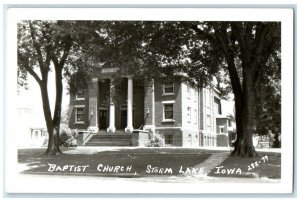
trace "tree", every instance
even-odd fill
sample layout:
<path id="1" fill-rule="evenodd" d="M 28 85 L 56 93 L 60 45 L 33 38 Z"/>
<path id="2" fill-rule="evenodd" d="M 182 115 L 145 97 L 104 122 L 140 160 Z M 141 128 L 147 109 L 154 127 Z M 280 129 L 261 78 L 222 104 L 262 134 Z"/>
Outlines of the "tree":
<path id="1" fill-rule="evenodd" d="M 255 88 L 255 94 L 254 113 L 255 123 L 256 133 L 259 135 L 266 135 L 270 130 L 275 136 L 275 140 L 274 147 L 279 147 L 279 142 L 278 137 L 281 132 L 281 72 L 280 74 L 281 68 L 280 55 L 276 54 L 270 58 L 268 62 L 263 75 L 261 76 L 259 84 Z"/>
<path id="2" fill-rule="evenodd" d="M 228 75 L 235 101 L 237 132 L 237 141 L 232 155 L 244 157 L 257 155 L 252 142 L 254 124 L 254 117 L 260 116 L 256 109 L 265 103 L 258 101 L 263 97 L 256 89 L 261 89 L 268 86 L 272 86 L 272 79 L 275 61 L 280 64 L 280 23 L 274 22 L 173 22 L 129 21 L 125 22 L 119 21 L 83 21 L 75 22 L 61 21 L 55 22 L 30 21 L 19 24 L 18 59 L 21 74 L 25 70 L 34 77 L 40 86 L 43 100 L 43 107 L 50 138 L 47 153 L 60 153 L 59 147 L 56 146 L 60 118 L 62 69 L 67 66 L 64 76 L 69 78 L 71 94 L 79 86 L 87 86 L 88 73 L 96 66 L 116 66 L 121 67 L 118 75 L 125 74 L 132 74 L 145 77 L 147 79 L 155 78 L 163 75 L 174 76 L 174 72 L 186 73 L 186 81 L 194 85 L 201 87 L 209 84 L 214 75 L 220 80 L 223 74 Z M 52 120 L 47 91 L 47 79 L 51 61 L 53 63 L 56 75 L 57 89 L 56 104 Z M 77 51 L 72 51 L 73 61 L 66 60 L 75 46 Z M 41 78 L 32 70 L 39 67 Z M 81 29 L 85 34 L 79 34 Z"/>
<path id="3" fill-rule="evenodd" d="M 109 41 L 112 48 L 111 55 L 116 55 L 114 62 L 120 64 L 124 61 L 135 61 L 136 63 L 130 66 L 134 69 L 146 69 L 142 72 L 148 75 L 161 75 L 162 72 L 169 76 L 176 71 L 184 72 L 188 75 L 186 78 L 188 82 L 193 83 L 200 86 L 207 85 L 213 76 L 218 76 L 221 70 L 230 77 L 231 88 L 234 95 L 237 127 L 237 141 L 232 156 L 251 157 L 257 155 L 252 141 L 255 112 L 255 106 L 258 110 L 258 93 L 254 90 L 260 86 L 266 86 L 264 78 L 269 69 L 273 69 L 272 62 L 272 58 L 280 62 L 279 54 L 280 56 L 280 23 L 276 22 L 115 22 L 110 24 L 104 36 L 111 37 Z"/>
<path id="4" fill-rule="evenodd" d="M 45 153 L 48 155 L 57 155 L 62 153 L 59 147 L 59 134 L 61 115 L 61 107 L 63 87 L 62 81 L 63 75 L 63 69 L 67 62 L 68 57 L 73 46 L 73 40 L 70 33 L 67 28 L 69 26 L 68 23 L 61 21 L 22 21 L 18 23 L 18 67 L 20 74 L 18 74 L 19 78 L 26 78 L 27 72 L 31 75 L 39 85 L 42 99 L 44 116 L 49 136 L 47 149 Z M 52 66 L 55 71 L 56 96 L 54 112 L 52 117 L 49 100 L 48 89 L 48 76 Z"/>
<path id="5" fill-rule="evenodd" d="M 232 156 L 250 157 L 257 155 L 253 145 L 252 139 L 254 123 L 255 89 L 258 85 L 262 84 L 261 76 L 263 78 L 265 71 L 271 67 L 267 65 L 273 55 L 280 52 L 280 23 L 274 22 L 210 22 L 208 23 L 203 23 L 195 24 L 193 28 L 199 37 L 208 43 L 212 50 L 208 52 L 207 57 L 219 60 L 219 66 L 222 65 L 228 71 L 235 100 L 236 117 L 237 127 L 237 141 Z"/>

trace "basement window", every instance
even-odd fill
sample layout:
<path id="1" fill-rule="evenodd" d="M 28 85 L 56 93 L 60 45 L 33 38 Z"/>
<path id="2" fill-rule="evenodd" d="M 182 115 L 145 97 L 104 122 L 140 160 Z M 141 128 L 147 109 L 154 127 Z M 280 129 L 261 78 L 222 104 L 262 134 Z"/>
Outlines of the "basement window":
<path id="1" fill-rule="evenodd" d="M 173 135 L 169 134 L 166 134 L 165 137 L 165 145 L 173 145 Z"/>

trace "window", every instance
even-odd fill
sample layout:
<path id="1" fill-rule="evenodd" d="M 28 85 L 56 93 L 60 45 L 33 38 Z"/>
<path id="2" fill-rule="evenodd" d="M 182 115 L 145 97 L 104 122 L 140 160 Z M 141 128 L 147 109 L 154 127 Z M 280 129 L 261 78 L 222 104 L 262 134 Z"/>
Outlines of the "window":
<path id="1" fill-rule="evenodd" d="M 197 109 L 195 109 L 194 112 L 194 123 L 197 124 L 198 122 L 198 118 Z"/>
<path id="2" fill-rule="evenodd" d="M 224 133 L 224 126 L 220 126 L 219 129 L 220 127 L 220 133 Z"/>
<path id="3" fill-rule="evenodd" d="M 207 114 L 207 125 L 210 126 L 211 124 L 211 115 L 209 114 Z"/>
<path id="4" fill-rule="evenodd" d="M 35 139 L 38 139 L 39 133 L 36 129 L 35 134 Z"/>
<path id="5" fill-rule="evenodd" d="M 84 100 L 85 99 L 84 95 L 84 91 L 82 90 L 78 90 L 76 96 L 76 100 Z"/>
<path id="6" fill-rule="evenodd" d="M 190 122 L 191 122 L 191 108 L 189 107 L 187 107 L 187 121 Z"/>
<path id="7" fill-rule="evenodd" d="M 165 145 L 172 145 L 173 143 L 173 135 L 169 134 L 166 134 L 165 137 Z"/>
<path id="8" fill-rule="evenodd" d="M 162 101 L 163 107 L 163 120 L 161 121 L 166 122 L 172 122 L 176 121 L 174 119 L 174 107 L 175 101 L 173 100 L 169 100 L 171 101 Z"/>
<path id="9" fill-rule="evenodd" d="M 208 89 L 206 92 L 206 106 L 210 107 L 210 94 Z"/>
<path id="10" fill-rule="evenodd" d="M 215 114 L 221 114 L 220 111 L 219 104 L 216 102 L 214 102 L 214 110 Z"/>
<path id="11" fill-rule="evenodd" d="M 228 123 L 228 127 L 231 127 L 232 123 L 231 125 L 231 120 L 229 118 Z"/>
<path id="12" fill-rule="evenodd" d="M 192 142 L 192 137 L 190 133 L 188 136 L 188 141 L 190 144 L 191 146 Z"/>
<path id="13" fill-rule="evenodd" d="M 78 107 L 74 110 L 76 110 L 75 113 L 75 123 L 84 123 L 84 107 Z"/>
<path id="14" fill-rule="evenodd" d="M 191 96 L 191 88 L 189 84 L 187 84 L 187 97 L 190 98 Z"/>
<path id="15" fill-rule="evenodd" d="M 165 104 L 164 107 L 164 119 L 167 120 L 172 120 L 174 119 L 173 104 Z"/>
<path id="16" fill-rule="evenodd" d="M 165 83 L 163 86 L 163 94 L 165 95 L 167 95 L 170 94 L 168 95 L 172 94 L 170 95 L 174 94 L 174 83 L 172 82 L 168 82 L 170 83 Z"/>
<path id="17" fill-rule="evenodd" d="M 195 89 L 194 92 L 194 100 L 196 103 L 197 99 L 197 89 Z"/>

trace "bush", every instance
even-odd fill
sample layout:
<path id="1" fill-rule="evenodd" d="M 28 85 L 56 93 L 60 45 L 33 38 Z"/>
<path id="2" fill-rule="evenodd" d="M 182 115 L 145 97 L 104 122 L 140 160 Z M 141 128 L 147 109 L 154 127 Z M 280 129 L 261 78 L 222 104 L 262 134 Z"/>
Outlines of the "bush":
<path id="1" fill-rule="evenodd" d="M 146 145 L 149 147 L 162 147 L 164 144 L 164 138 L 159 134 L 150 134 L 150 142 Z"/>
<path id="2" fill-rule="evenodd" d="M 75 132 L 70 129 L 67 125 L 63 124 L 62 123 L 60 130 L 59 144 L 60 146 L 69 147 L 73 147 L 77 146 L 77 142 L 75 138 L 76 134 Z"/>
<path id="3" fill-rule="evenodd" d="M 48 144 L 48 137 L 45 137 L 43 141 L 42 146 L 47 146 Z"/>

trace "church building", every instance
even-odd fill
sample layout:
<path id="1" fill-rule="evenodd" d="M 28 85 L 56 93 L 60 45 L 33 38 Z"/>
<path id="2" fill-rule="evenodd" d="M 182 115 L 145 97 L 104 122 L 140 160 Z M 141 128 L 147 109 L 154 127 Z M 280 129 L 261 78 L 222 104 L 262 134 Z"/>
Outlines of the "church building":
<path id="1" fill-rule="evenodd" d="M 78 91 L 77 95 L 70 97 L 70 111 L 69 128 L 75 129 L 79 132 L 88 132 L 90 137 L 83 142 L 88 142 L 92 138 L 101 141 L 101 137 L 106 137 L 106 143 L 110 137 L 109 142 L 127 137 L 128 139 L 136 131 L 148 131 L 149 134 L 161 136 L 164 146 L 193 147 L 220 146 L 229 146 L 229 133 L 233 132 L 229 117 L 222 115 L 220 93 L 214 84 L 204 88 L 195 88 L 186 83 L 181 76 L 178 76 L 170 82 L 163 78 L 150 81 L 144 79 L 131 76 L 124 76 L 116 82 L 114 75 L 119 68 L 101 68 L 98 73 L 95 73 L 87 90 Z M 98 145 L 106 146 L 104 143 Z"/>

